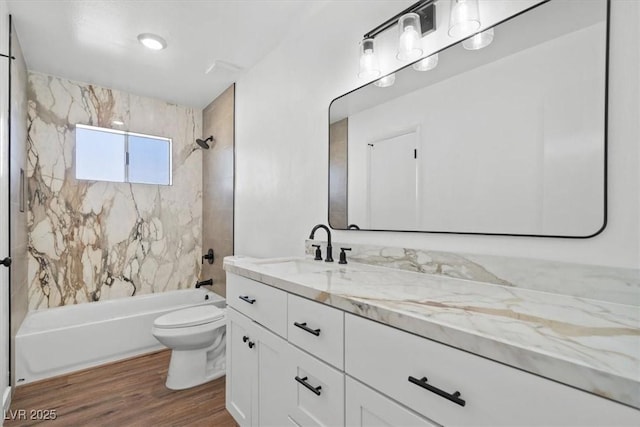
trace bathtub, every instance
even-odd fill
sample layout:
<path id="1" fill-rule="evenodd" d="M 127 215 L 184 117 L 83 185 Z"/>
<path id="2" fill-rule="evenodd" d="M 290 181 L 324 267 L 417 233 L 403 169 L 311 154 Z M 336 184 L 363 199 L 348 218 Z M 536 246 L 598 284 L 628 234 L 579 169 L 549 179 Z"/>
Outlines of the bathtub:
<path id="1" fill-rule="evenodd" d="M 16 384 L 24 384 L 166 348 L 151 335 L 152 322 L 159 316 L 178 309 L 208 304 L 221 308 L 225 308 L 225 301 L 223 297 L 203 289 L 189 289 L 152 294 L 120 299 L 61 307 L 31 312 L 27 315 L 19 329 L 15 340 L 16 350 Z"/>

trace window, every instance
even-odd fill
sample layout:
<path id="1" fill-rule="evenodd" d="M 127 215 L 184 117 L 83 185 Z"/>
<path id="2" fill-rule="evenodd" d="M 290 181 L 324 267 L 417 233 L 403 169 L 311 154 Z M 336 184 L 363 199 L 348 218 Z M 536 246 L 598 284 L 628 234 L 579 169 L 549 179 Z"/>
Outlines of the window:
<path id="1" fill-rule="evenodd" d="M 83 125 L 76 125 L 76 158 L 76 178 L 80 180 L 86 180 L 171 185 L 172 181 L 171 166 L 171 139 L 116 130 Z"/>

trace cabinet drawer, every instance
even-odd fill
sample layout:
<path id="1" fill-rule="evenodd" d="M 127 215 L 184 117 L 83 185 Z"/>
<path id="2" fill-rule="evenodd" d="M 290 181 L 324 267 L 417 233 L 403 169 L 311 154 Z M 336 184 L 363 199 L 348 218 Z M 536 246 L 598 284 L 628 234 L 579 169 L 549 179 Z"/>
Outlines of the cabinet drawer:
<path id="1" fill-rule="evenodd" d="M 287 308 L 287 293 L 267 285 L 254 281 L 250 279 L 229 273 L 227 273 L 227 304 L 269 329 L 281 336 L 286 337 L 287 328 L 286 324 Z"/>
<path id="2" fill-rule="evenodd" d="M 344 329 L 344 312 L 313 301 L 289 294 L 288 299 L 288 340 L 315 356 L 342 370 L 344 355 L 343 347 Z"/>
<path id="3" fill-rule="evenodd" d="M 438 427 L 438 425 L 433 423 L 375 391 L 353 379 L 347 376 L 345 379 L 346 387 L 346 401 L 345 408 L 346 426 L 353 427 L 396 426 L 431 427 Z"/>
<path id="4" fill-rule="evenodd" d="M 298 349 L 289 345 L 289 356 L 287 360 L 287 373 L 283 381 L 288 382 L 294 386 L 292 387 L 285 383 L 283 390 L 288 393 L 287 404 L 289 417 L 301 426 L 338 426 L 344 424 L 344 374 Z"/>
<path id="5" fill-rule="evenodd" d="M 346 313 L 345 318 L 345 372 L 437 423 L 448 425 L 639 425 L 640 411 L 613 402 L 454 348 Z"/>

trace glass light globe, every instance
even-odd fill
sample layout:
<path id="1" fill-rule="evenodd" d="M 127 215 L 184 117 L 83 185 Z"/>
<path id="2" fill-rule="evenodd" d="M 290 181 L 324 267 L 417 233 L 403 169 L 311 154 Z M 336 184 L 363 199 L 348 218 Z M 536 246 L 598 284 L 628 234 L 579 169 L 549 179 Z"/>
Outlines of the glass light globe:
<path id="1" fill-rule="evenodd" d="M 448 35 L 454 38 L 459 38 L 467 36 L 477 31 L 481 25 L 479 17 L 479 11 L 478 0 L 452 0 L 451 4 L 449 22 L 449 28 Z"/>
<path id="2" fill-rule="evenodd" d="M 462 42 L 464 48 L 468 50 L 478 50 L 486 47 L 491 44 L 494 38 L 494 30 L 495 29 L 491 28 L 487 30 L 479 33 L 467 39 Z"/>
<path id="3" fill-rule="evenodd" d="M 413 69 L 417 71 L 428 71 L 434 69 L 438 64 L 439 57 L 438 56 L 438 52 L 434 54 L 429 56 L 413 64 Z"/>
<path id="4" fill-rule="evenodd" d="M 395 73 L 393 73 L 379 79 L 374 82 L 374 85 L 378 87 L 387 87 L 392 86 L 395 82 Z"/>
<path id="5" fill-rule="evenodd" d="M 377 57 L 375 53 L 374 38 L 363 39 L 360 45 L 359 72 L 357 77 L 364 79 L 368 79 L 376 77 L 381 74 Z"/>
<path id="6" fill-rule="evenodd" d="M 399 41 L 397 58 L 404 61 L 409 60 L 415 60 L 421 56 L 423 51 L 420 46 L 420 42 L 422 34 L 419 16 L 415 13 L 409 13 L 404 15 L 399 19 L 398 26 L 400 35 L 399 36 Z"/>

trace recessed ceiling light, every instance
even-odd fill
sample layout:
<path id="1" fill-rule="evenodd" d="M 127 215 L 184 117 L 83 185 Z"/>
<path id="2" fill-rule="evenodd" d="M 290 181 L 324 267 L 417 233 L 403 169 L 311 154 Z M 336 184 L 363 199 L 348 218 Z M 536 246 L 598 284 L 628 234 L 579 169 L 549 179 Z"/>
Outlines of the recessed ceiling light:
<path id="1" fill-rule="evenodd" d="M 123 120 L 115 119 L 111 121 L 112 125 L 117 126 L 123 126 L 124 124 Z"/>
<path id="2" fill-rule="evenodd" d="M 155 50 L 161 50 L 166 48 L 167 44 L 165 40 L 161 37 L 157 35 L 149 33 L 143 33 L 138 35 L 138 39 L 141 44 L 150 49 Z"/>

